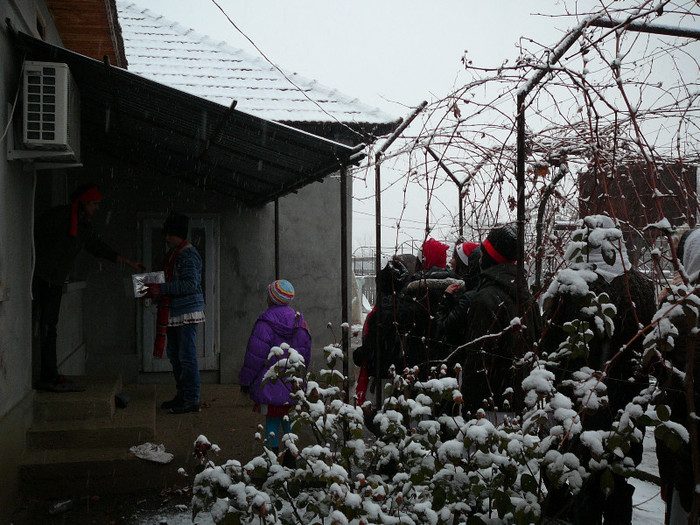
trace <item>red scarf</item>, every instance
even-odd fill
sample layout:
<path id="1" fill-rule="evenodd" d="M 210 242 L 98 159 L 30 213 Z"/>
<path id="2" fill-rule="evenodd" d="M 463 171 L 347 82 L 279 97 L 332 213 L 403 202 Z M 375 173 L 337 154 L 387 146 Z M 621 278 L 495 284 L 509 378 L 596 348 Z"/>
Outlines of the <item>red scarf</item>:
<path id="1" fill-rule="evenodd" d="M 357 404 L 358 408 L 362 406 L 366 400 L 366 396 L 368 388 L 369 382 L 367 363 L 367 360 L 362 364 L 356 386 Z"/>
<path id="2" fill-rule="evenodd" d="M 165 347 L 169 317 L 169 306 L 171 298 L 168 296 L 162 296 L 159 302 L 157 309 L 156 334 L 154 344 L 153 356 L 157 358 L 162 358 Z M 173 278 L 174 272 L 175 262 L 181 250 L 187 245 L 187 241 L 183 239 L 181 243 L 175 248 L 168 251 L 165 258 L 164 265 L 165 282 L 171 282 Z"/>

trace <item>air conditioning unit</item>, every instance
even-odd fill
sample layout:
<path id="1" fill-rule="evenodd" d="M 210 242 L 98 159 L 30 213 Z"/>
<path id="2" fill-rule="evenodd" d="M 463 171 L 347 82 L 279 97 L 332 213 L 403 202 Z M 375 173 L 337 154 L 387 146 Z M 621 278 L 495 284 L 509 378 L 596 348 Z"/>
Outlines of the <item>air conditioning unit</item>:
<path id="1" fill-rule="evenodd" d="M 25 61 L 23 77 L 23 101 L 22 144 L 24 149 L 36 152 L 36 157 L 45 161 L 50 160 L 60 162 L 79 162 L 80 152 L 80 96 L 77 85 L 70 72 L 68 65 L 64 63 Z"/>

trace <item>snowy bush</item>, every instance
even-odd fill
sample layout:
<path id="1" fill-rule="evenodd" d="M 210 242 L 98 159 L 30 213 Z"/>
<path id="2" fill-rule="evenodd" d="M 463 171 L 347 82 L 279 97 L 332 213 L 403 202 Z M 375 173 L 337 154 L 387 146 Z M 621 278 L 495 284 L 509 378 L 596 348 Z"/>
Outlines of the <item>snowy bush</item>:
<path id="1" fill-rule="evenodd" d="M 281 440 L 286 452 L 279 455 L 262 441 L 262 454 L 244 465 L 234 459 L 218 466 L 212 464 L 197 476 L 194 483 L 193 514 L 208 510 L 217 524 L 258 523 L 401 524 L 452 524 L 541 523 L 550 487 L 566 487 L 575 493 L 588 476 L 591 466 L 582 464 L 578 456 L 568 450 L 574 437 L 590 449 L 595 468 L 628 473 L 632 470 L 623 455 L 631 440 L 640 439 L 636 421 L 644 416 L 648 423 L 657 416 L 645 412 L 645 398 L 626 409 L 611 431 L 581 433 L 579 401 L 573 401 L 557 391 L 553 374 L 537 359 L 523 385 L 529 405 L 522 417 L 480 411 L 476 419 L 466 420 L 461 416 L 461 396 L 457 381 L 443 366 L 435 377 L 420 383 L 412 373 L 395 374 L 386 391 L 385 402 L 371 422 L 377 436 L 366 433 L 363 408 L 344 401 L 344 378 L 334 367 L 343 354 L 334 346 L 325 350 L 329 366 L 316 377 L 308 373 L 304 387 L 296 392 L 292 432 Z M 594 394 L 598 388 L 582 380 L 580 398 Z M 297 432 L 302 427 L 312 431 L 313 442 L 303 444 Z M 285 453 L 295 458 L 293 468 L 285 458 Z"/>

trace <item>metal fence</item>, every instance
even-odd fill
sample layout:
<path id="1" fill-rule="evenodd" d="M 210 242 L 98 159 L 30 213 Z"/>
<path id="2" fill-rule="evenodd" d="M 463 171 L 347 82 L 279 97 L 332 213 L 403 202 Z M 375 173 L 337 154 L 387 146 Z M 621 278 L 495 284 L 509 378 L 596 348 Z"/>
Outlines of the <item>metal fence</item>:
<path id="1" fill-rule="evenodd" d="M 362 301 L 363 308 L 363 312 L 367 313 L 376 302 L 376 280 L 374 275 L 366 275 L 362 276 L 355 276 L 358 287 L 360 298 L 365 297 Z"/>

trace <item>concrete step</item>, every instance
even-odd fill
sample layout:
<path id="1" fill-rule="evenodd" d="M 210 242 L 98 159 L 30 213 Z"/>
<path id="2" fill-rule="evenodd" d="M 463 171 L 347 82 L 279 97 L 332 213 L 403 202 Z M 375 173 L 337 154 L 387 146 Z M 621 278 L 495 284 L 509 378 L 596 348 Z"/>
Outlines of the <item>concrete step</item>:
<path id="1" fill-rule="evenodd" d="M 77 419 L 72 421 L 63 419 L 37 422 L 31 426 L 27 433 L 27 445 L 19 471 L 20 484 L 23 490 L 38 497 L 47 498 L 75 497 L 111 493 L 127 493 L 146 488 L 166 487 L 171 469 L 166 465 L 137 458 L 128 450 L 133 446 L 154 440 L 155 434 L 156 389 L 154 385 L 129 385 L 123 392 L 131 398 L 128 407 L 116 410 L 112 417 L 101 416 L 90 419 Z M 100 404 L 99 397 L 109 396 L 113 400 L 114 396 L 113 389 L 94 386 L 84 393 L 77 393 L 93 399 L 95 406 Z M 73 394 L 63 393 L 57 396 L 68 396 Z M 117 385 L 121 391 L 121 379 Z"/>
<path id="2" fill-rule="evenodd" d="M 155 437 L 132 440 L 117 446 L 104 435 L 89 439 L 79 436 L 67 437 L 66 431 L 73 425 L 85 425 L 77 434 L 91 432 L 89 428 L 90 421 L 67 423 L 46 421 L 36 425 L 35 429 L 47 434 L 53 429 L 53 446 L 44 448 L 33 448 L 26 451 L 19 473 L 21 490 L 30 495 L 49 500 L 111 494 L 131 494 L 146 489 L 161 489 L 190 483 L 200 467 L 199 461 L 192 454 L 194 442 L 201 433 L 220 447 L 220 454 L 212 453 L 210 458 L 218 463 L 233 458 L 246 462 L 261 452 L 261 446 L 253 438 L 260 424 L 264 424 L 264 416 L 252 410 L 253 406 L 247 394 L 241 394 L 238 385 L 202 384 L 202 412 L 175 415 L 159 408 L 161 402 L 173 397 L 175 389 L 172 380 L 166 384 L 124 385 L 123 392 L 132 398 L 126 409 L 118 409 L 111 420 L 99 419 L 116 433 L 115 421 L 121 421 L 125 426 L 131 426 L 147 414 L 155 429 Z M 161 464 L 137 458 L 128 449 L 148 441 L 164 445 L 165 451 L 175 455 L 171 463 Z M 84 443 L 84 448 L 62 446 L 65 439 Z M 178 472 L 182 467 L 189 477 L 185 478 Z M 145 399 L 149 400 L 146 408 L 140 408 Z M 104 438 L 104 443 L 95 443 Z"/>
<path id="3" fill-rule="evenodd" d="M 34 422 L 90 420 L 97 418 L 111 418 L 115 413 L 115 394 L 122 392 L 122 380 L 120 374 L 109 376 L 89 377 L 79 376 L 70 378 L 76 383 L 86 388 L 85 392 L 70 392 L 60 393 L 39 391 L 35 392 L 34 405 Z"/>
<path id="4" fill-rule="evenodd" d="M 140 490 L 166 488 L 172 481 L 172 465 L 152 462 L 138 458 L 131 453 L 127 447 L 114 448 L 86 449 L 69 449 L 49 451 L 33 451 L 27 455 L 19 471 L 20 489 L 25 493 L 44 499 L 73 498 L 95 495 L 132 493 Z"/>
<path id="5" fill-rule="evenodd" d="M 110 448 L 134 446 L 154 439 L 155 433 L 155 389 L 153 385 L 131 385 L 123 392 L 131 397 L 128 407 L 116 410 L 112 417 L 100 416 L 88 419 L 42 421 L 34 423 L 26 433 L 26 445 L 28 450 L 49 450 Z M 66 396 L 70 394 L 63 393 L 57 395 Z M 113 394 L 102 394 L 111 396 L 113 402 Z"/>

